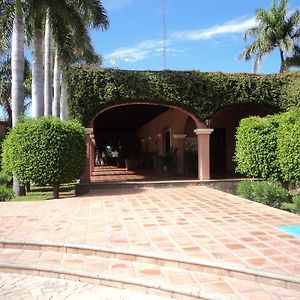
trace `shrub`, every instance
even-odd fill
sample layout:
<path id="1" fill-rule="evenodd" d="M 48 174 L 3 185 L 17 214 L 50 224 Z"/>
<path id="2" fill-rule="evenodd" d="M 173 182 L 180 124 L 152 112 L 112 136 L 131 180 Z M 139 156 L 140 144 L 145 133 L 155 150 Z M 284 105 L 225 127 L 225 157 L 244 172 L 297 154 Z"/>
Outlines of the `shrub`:
<path id="1" fill-rule="evenodd" d="M 293 195 L 292 201 L 294 205 L 294 211 L 298 213 L 300 213 L 300 195 L 295 195 L 294 197 Z"/>
<path id="2" fill-rule="evenodd" d="M 300 108 L 299 108 L 283 114 L 279 129 L 278 146 L 278 158 L 282 174 L 282 177 L 285 181 L 296 184 L 300 184 Z"/>
<path id="3" fill-rule="evenodd" d="M 264 118 L 256 117 L 251 117 L 241 120 L 240 125 L 238 128 L 236 136 L 236 145 L 235 160 L 237 163 L 236 171 L 240 172 L 240 173 L 250 177 L 261 177 L 267 179 L 279 179 L 281 173 L 277 156 L 277 135 L 280 117 L 276 115 L 274 116 L 269 116 Z"/>
<path id="4" fill-rule="evenodd" d="M 11 200 L 14 196 L 14 194 L 11 188 L 5 187 L 7 186 L 0 185 L 0 202 L 3 202 Z"/>
<path id="5" fill-rule="evenodd" d="M 237 190 L 237 194 L 240 196 L 248 199 L 254 201 L 274 207 L 279 208 L 281 207 L 282 202 L 287 202 L 290 200 L 290 196 L 289 192 L 278 184 L 274 182 L 270 181 L 262 181 L 244 180 L 239 183 Z"/>
<path id="6" fill-rule="evenodd" d="M 58 188 L 61 183 L 69 182 L 80 177 L 84 170 L 86 159 L 86 149 L 84 128 L 78 123 L 74 121 L 61 121 L 56 118 L 41 118 L 37 120 L 32 119 L 24 120 L 17 124 L 10 132 L 3 144 L 3 170 L 6 176 L 14 174 L 22 183 L 31 182 L 38 184 L 49 184 L 53 185 L 54 197 L 58 197 Z"/>

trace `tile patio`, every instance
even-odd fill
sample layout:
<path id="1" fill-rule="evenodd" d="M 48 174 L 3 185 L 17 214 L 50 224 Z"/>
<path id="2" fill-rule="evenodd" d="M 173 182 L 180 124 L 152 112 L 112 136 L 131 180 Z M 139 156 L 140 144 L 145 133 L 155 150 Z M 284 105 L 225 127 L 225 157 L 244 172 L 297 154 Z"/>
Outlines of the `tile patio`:
<path id="1" fill-rule="evenodd" d="M 189 186 L 185 187 L 141 188 L 120 188 L 95 190 L 82 197 L 28 203 L 0 203 L 0 243 L 2 247 L 0 254 L 1 263 L 15 263 L 31 265 L 53 266 L 58 269 L 84 270 L 90 272 L 101 270 L 106 274 L 125 278 L 133 276 L 138 280 L 145 279 L 153 284 L 166 283 L 174 287 L 178 286 L 189 287 L 195 293 L 200 287 L 205 291 L 234 296 L 238 299 L 259 299 L 259 293 L 266 292 L 264 299 L 300 299 L 298 288 L 288 290 L 283 287 L 272 290 L 270 286 L 247 281 L 224 273 L 217 274 L 215 270 L 204 269 L 188 270 L 189 266 L 180 269 L 180 261 L 221 267 L 227 269 L 251 270 L 255 273 L 264 273 L 296 278 L 300 279 L 300 239 L 276 229 L 275 226 L 300 224 L 300 216 L 261 205 L 226 193 L 200 186 Z M 71 253 L 56 251 L 61 244 L 91 248 Z M 32 247 L 23 248 L 17 243 L 50 244 L 48 251 L 46 246 L 38 248 Z M 167 258 L 174 262 L 169 266 L 164 262 L 157 264 L 158 258 Z M 117 255 L 103 255 L 105 250 L 123 254 Z M 147 258 L 137 259 L 142 253 Z M 96 247 L 102 254 L 95 252 Z M 4 242 L 11 242 L 10 247 Z"/>

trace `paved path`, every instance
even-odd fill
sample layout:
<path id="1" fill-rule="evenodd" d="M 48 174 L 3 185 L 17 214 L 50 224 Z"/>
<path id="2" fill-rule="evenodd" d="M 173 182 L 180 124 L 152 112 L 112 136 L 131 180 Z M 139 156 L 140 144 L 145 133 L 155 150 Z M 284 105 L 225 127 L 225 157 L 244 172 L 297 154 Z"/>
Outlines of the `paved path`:
<path id="1" fill-rule="evenodd" d="M 36 276 L 21 274 L 8 274 L 0 273 L 0 299 L 5 300 L 81 300 L 139 300 L 143 299 L 148 300 L 166 300 L 169 298 L 162 297 L 155 295 L 146 295 L 141 293 L 125 290 L 116 289 L 108 287 L 61 279 L 45 278 Z"/>
<path id="2" fill-rule="evenodd" d="M 300 224 L 299 216 L 245 200 L 235 196 L 200 186 L 188 186 L 190 187 L 152 188 L 133 188 L 98 190 L 84 197 L 26 203 L 0 203 L 0 244 L 6 242 L 20 242 L 58 244 L 75 244 L 79 247 L 95 247 L 133 254 L 142 253 L 149 256 L 165 258 L 171 258 L 173 262 L 180 260 L 202 262 L 209 264 L 230 266 L 242 269 L 252 270 L 256 273 L 265 272 L 281 276 L 290 276 L 300 279 L 300 239 L 276 229 L 275 226 Z M 0 252 L 0 262 L 24 262 L 37 264 L 49 262 L 58 267 L 72 267 L 82 270 L 88 265 L 92 266 L 94 257 L 86 257 L 83 252 L 71 257 L 58 251 L 44 253 L 42 249 L 11 249 L 19 247 L 11 246 L 7 249 L 3 248 Z M 129 262 L 115 262 L 110 256 L 104 264 L 110 273 L 114 271 L 126 278 L 131 275 L 138 279 L 142 279 L 156 275 L 158 282 L 160 277 L 178 285 L 187 278 L 180 270 L 169 272 L 162 268 L 149 273 L 149 266 L 143 266 L 139 263 L 129 263 L 132 258 L 126 257 Z M 254 287 L 243 282 L 239 285 L 229 277 L 213 279 L 213 284 L 208 284 L 214 292 L 249 293 L 249 299 L 259 290 L 271 290 L 268 286 Z M 262 299 L 300 299 L 299 291 L 288 294 L 286 289 L 271 291 L 275 294 Z M 199 281 L 194 273 L 187 285 L 199 286 L 204 281 L 202 274 Z M 90 253 L 86 254 L 99 256 L 99 253 Z M 257 294 L 255 299 L 260 299 Z"/>

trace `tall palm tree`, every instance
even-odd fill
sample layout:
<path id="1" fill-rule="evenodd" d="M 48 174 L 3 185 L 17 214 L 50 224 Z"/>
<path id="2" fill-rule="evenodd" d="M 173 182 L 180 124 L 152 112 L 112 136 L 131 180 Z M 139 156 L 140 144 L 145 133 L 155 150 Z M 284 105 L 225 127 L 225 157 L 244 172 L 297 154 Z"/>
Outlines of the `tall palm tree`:
<path id="1" fill-rule="evenodd" d="M 8 128 L 12 127 L 12 78 L 11 57 L 9 53 L 5 53 L 0 56 L 0 104 L 5 112 L 7 116 Z M 30 97 L 30 87 L 29 83 L 31 78 L 31 72 L 29 62 L 25 59 L 24 64 L 25 62 L 24 69 L 24 80 L 23 84 L 24 88 L 24 97 Z M 23 109 L 20 113 L 24 113 Z"/>
<path id="2" fill-rule="evenodd" d="M 60 62 L 61 74 L 55 73 L 59 78 L 54 79 L 54 82 L 61 82 L 61 87 L 57 94 L 60 92 L 60 98 L 54 99 L 54 107 L 58 107 L 56 114 L 57 116 L 60 110 L 60 118 L 64 120 L 67 116 L 67 107 L 66 103 L 67 93 L 66 82 L 67 84 L 66 71 L 69 66 L 75 63 L 88 63 L 99 64 L 103 59 L 98 55 L 95 52 L 88 34 L 84 34 L 78 30 L 74 30 L 74 26 L 69 26 L 72 44 L 71 48 L 73 49 L 72 54 L 64 48 L 65 44 L 61 45 L 57 44 L 56 46 L 58 50 L 56 60 Z M 76 9 L 80 16 L 80 20 L 75 20 L 75 28 L 78 21 L 81 21 L 86 30 L 90 28 L 106 30 L 109 25 L 109 21 L 101 0 L 69 0 L 70 5 Z"/>
<path id="3" fill-rule="evenodd" d="M 53 57 L 52 53 L 53 49 L 52 45 L 53 45 L 51 29 L 51 26 L 49 18 L 49 12 L 48 10 L 46 18 L 45 31 L 45 37 L 44 70 L 44 115 L 47 116 L 51 116 L 52 114 L 52 65 Z"/>
<path id="4" fill-rule="evenodd" d="M 23 111 L 24 105 L 24 85 L 23 87 L 24 79 L 24 26 L 22 6 L 21 0 L 10 1 L 10 0 L 1 1 L 0 6 L 0 36 L 1 52 L 6 51 L 11 48 L 11 60 L 12 80 L 11 85 L 12 117 L 12 125 L 14 126 L 17 124 L 19 116 Z M 13 185 L 13 189 L 16 195 L 22 195 L 26 193 L 24 187 L 14 176 Z"/>
<path id="5" fill-rule="evenodd" d="M 279 72 L 284 72 L 287 68 L 285 64 L 286 56 L 294 50 L 295 45 L 295 41 L 299 38 L 300 34 L 299 26 L 300 24 L 300 9 L 296 9 L 292 14 L 288 15 L 288 5 L 287 0 L 280 0 L 280 3 L 277 5 L 275 0 L 272 0 L 271 6 L 269 10 L 261 9 L 256 9 L 256 17 L 257 25 L 247 30 L 244 35 L 244 39 L 246 40 L 251 37 L 255 40 L 249 45 L 245 49 L 238 57 L 245 60 L 251 59 L 254 55 L 254 72 L 256 72 L 260 63 L 265 56 L 277 48 L 279 49 L 280 59 L 280 68 Z"/>

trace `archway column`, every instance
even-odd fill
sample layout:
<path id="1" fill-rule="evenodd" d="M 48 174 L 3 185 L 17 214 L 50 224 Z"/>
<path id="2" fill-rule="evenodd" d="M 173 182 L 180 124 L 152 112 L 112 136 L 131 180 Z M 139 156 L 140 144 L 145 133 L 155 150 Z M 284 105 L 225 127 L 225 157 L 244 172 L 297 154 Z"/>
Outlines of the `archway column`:
<path id="1" fill-rule="evenodd" d="M 197 136 L 198 148 L 198 176 L 199 180 L 206 180 L 210 179 L 210 153 L 209 144 L 210 135 L 213 131 L 213 129 L 207 128 L 199 128 L 194 130 Z"/>
<path id="2" fill-rule="evenodd" d="M 187 135 L 186 134 L 176 133 L 178 134 L 173 134 L 174 144 L 174 148 L 177 148 L 177 173 L 182 175 L 183 173 L 184 175 L 184 157 L 185 139 Z"/>
<path id="3" fill-rule="evenodd" d="M 86 143 L 87 149 L 86 147 L 87 152 L 86 159 L 86 165 L 85 170 L 83 174 L 80 179 L 80 183 L 90 183 L 91 181 L 92 173 L 94 166 L 94 155 L 95 143 L 93 131 L 93 128 L 85 128 L 86 138 Z"/>

